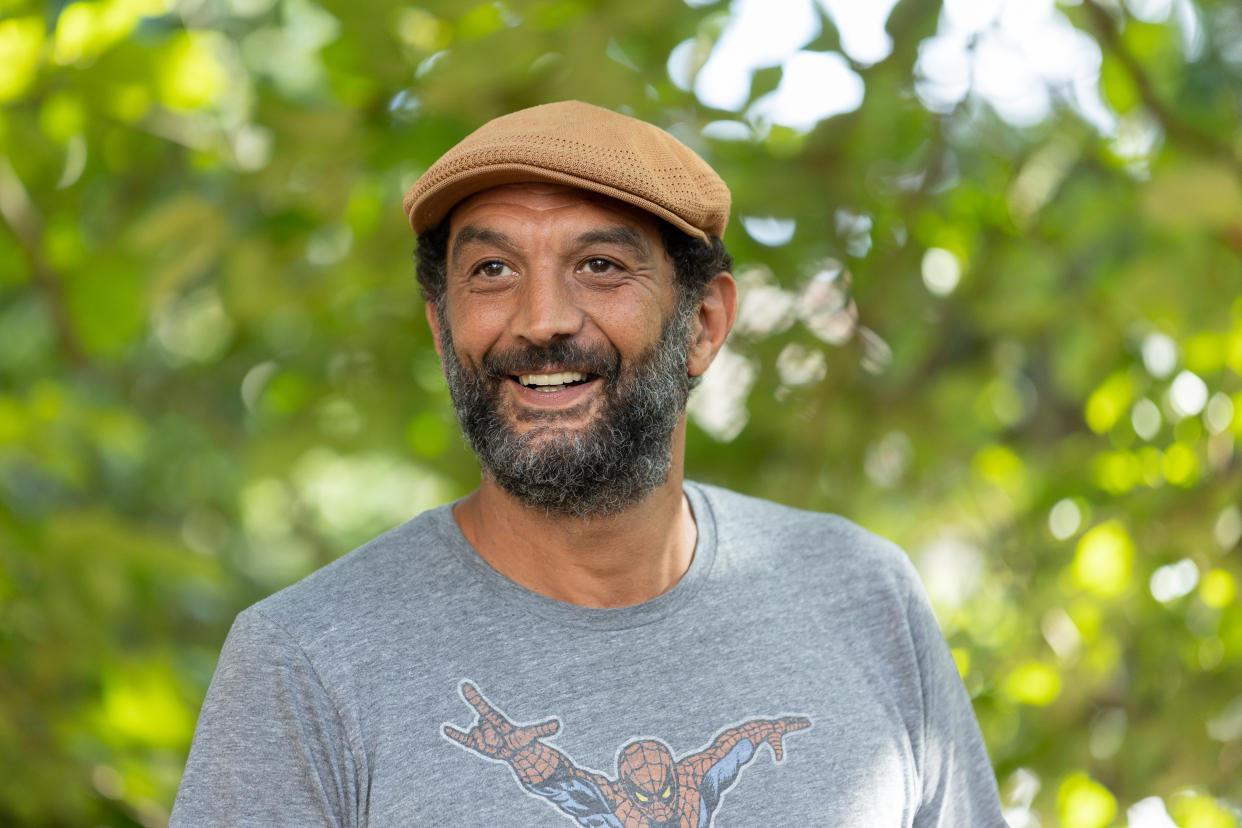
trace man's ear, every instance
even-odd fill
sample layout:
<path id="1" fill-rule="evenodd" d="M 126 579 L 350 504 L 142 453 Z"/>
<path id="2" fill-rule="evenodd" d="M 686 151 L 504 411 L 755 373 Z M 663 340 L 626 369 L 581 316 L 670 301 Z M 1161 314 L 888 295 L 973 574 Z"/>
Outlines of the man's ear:
<path id="1" fill-rule="evenodd" d="M 737 311 L 737 290 L 735 282 L 730 273 L 721 270 L 710 282 L 701 301 L 693 324 L 694 338 L 691 344 L 688 359 L 688 373 L 693 376 L 700 376 L 706 371 L 719 351 L 732 327 Z"/>
<path id="2" fill-rule="evenodd" d="M 431 301 L 425 301 L 425 315 L 433 337 L 434 346 L 438 355 L 443 356 L 439 315 L 436 310 L 435 303 Z"/>

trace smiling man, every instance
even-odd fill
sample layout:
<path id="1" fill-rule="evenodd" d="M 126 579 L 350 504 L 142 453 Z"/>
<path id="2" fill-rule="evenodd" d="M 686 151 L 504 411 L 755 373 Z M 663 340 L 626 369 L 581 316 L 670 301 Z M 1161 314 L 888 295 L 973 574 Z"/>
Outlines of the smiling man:
<path id="1" fill-rule="evenodd" d="M 994 780 L 965 691 L 909 562 L 901 551 L 839 517 L 800 512 L 683 479 L 686 396 L 720 351 L 738 304 L 722 237 L 729 213 L 729 190 L 706 162 L 661 129 L 597 107 L 566 101 L 516 112 L 487 123 L 443 156 L 411 189 L 404 207 L 418 238 L 418 272 L 427 314 L 459 421 L 481 464 L 481 484 L 462 500 L 428 511 L 239 615 L 230 633 L 203 709 L 172 819 L 173 825 L 465 825 L 702 826 L 720 825 L 1003 826 Z"/>

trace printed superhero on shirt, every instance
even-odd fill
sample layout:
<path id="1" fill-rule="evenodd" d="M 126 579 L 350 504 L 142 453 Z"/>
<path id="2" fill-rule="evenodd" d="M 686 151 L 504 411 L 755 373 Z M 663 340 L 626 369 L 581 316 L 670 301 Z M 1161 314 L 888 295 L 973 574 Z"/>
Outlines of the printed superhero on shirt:
<path id="1" fill-rule="evenodd" d="M 476 721 L 466 732 L 446 723 L 442 731 L 447 738 L 489 759 L 509 764 L 526 792 L 548 800 L 582 826 L 626 828 L 708 828 L 724 792 L 732 786 L 744 766 L 754 758 L 763 744 L 770 745 L 776 763 L 783 760 L 783 735 L 812 725 L 807 717 L 794 716 L 775 719 L 757 719 L 723 730 L 702 750 L 676 761 L 667 745 L 655 739 L 633 741 L 618 751 L 616 780 L 579 767 L 565 755 L 541 740 L 558 732 L 561 724 L 556 717 L 534 725 L 518 726 L 485 699 L 475 685 L 466 680 L 461 686 L 462 697 L 477 711 Z"/>

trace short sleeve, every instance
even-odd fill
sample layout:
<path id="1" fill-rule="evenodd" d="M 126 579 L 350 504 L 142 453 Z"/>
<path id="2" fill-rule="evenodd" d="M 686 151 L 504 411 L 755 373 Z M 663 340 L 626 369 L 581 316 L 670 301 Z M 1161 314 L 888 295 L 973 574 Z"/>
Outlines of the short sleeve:
<path id="1" fill-rule="evenodd" d="M 923 753 L 920 771 L 922 796 L 913 824 L 917 828 L 955 828 L 959 826 L 977 826 L 981 828 L 1007 828 L 1002 814 L 995 776 L 969 698 L 922 587 L 911 567 L 913 589 L 908 608 L 908 616 L 918 660 L 923 698 Z"/>
<path id="2" fill-rule="evenodd" d="M 340 713 L 302 649 L 285 630 L 253 608 L 238 616 L 227 638 L 205 700 L 170 821 L 170 826 L 347 826 L 358 824 L 358 804 L 363 798 L 359 763 Z"/>

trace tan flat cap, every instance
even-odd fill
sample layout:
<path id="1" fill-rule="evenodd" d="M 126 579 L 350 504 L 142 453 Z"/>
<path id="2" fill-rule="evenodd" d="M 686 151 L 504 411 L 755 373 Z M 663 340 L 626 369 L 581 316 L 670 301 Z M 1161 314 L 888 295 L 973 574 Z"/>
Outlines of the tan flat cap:
<path id="1" fill-rule="evenodd" d="M 485 189 L 511 183 L 543 181 L 578 187 L 625 201 L 666 220 L 688 234 L 704 239 L 723 236 L 730 212 L 730 194 L 723 180 L 703 159 L 664 130 L 643 121 L 579 101 L 565 101 L 528 108 L 490 120 L 443 155 L 415 182 L 402 203 L 413 230 L 420 234 L 435 227 L 462 200 Z"/>

